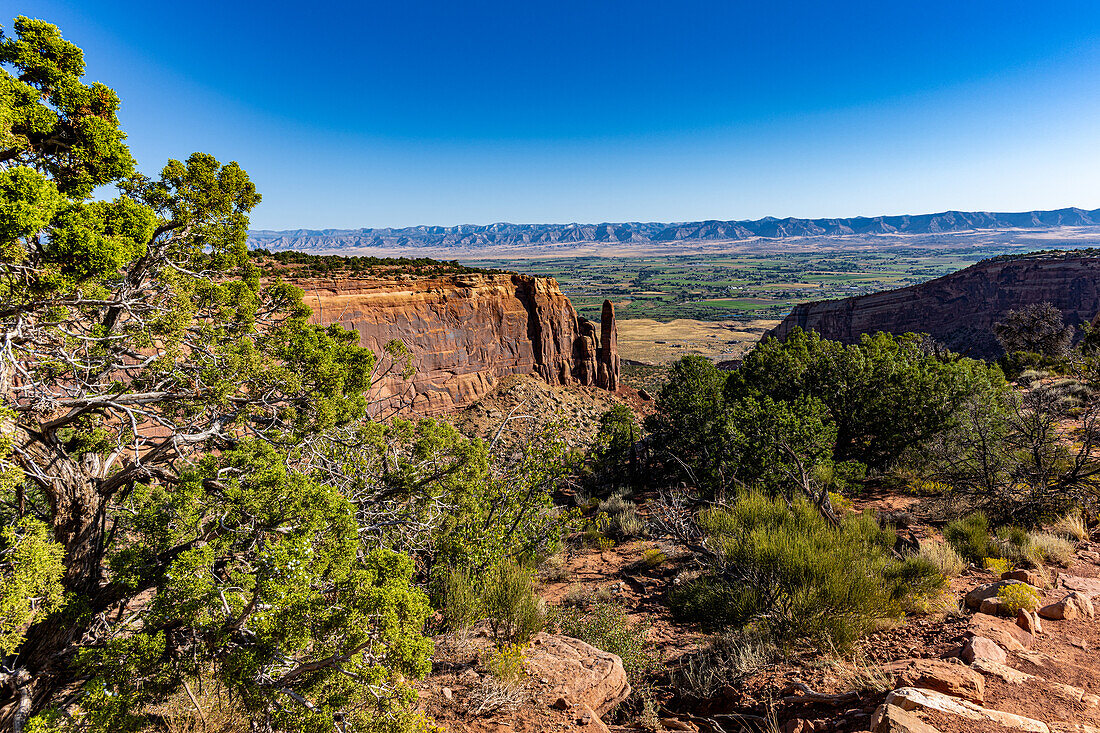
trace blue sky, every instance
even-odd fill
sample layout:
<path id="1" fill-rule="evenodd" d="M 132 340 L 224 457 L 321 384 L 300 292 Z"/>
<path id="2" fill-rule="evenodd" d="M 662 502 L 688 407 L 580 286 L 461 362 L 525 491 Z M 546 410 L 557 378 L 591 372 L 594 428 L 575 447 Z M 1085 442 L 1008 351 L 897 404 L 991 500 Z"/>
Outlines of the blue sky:
<path id="1" fill-rule="evenodd" d="M 562 0 L 341 2 L 118 2 L 38 0 L 20 5 L 4 1 L 3 25 L 20 13 L 48 19 L 85 50 L 89 77 L 114 87 L 124 100 L 121 116 L 136 155 L 147 172 L 198 149 L 242 163 L 265 198 L 253 215 L 253 228 L 310 228 L 472 223 L 727 219 L 920 213 L 948 209 L 1002 210 L 1100 206 L 1100 3 L 961 0 L 912 2 Z"/>

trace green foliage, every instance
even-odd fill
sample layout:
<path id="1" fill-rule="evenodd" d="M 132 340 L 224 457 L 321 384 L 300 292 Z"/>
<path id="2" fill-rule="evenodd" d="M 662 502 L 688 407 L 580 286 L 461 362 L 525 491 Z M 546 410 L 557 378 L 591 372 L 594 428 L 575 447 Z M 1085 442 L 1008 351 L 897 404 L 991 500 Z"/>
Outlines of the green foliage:
<path id="1" fill-rule="evenodd" d="M 20 16 L 0 46 L 0 341 L 6 345 L 0 370 L 0 653 L 31 683 L 37 725 L 63 683 L 83 686 L 72 719 L 81 730 L 131 730 L 151 724 L 154 707 L 178 693 L 183 680 L 206 676 L 229 691 L 257 729 L 306 731 L 394 731 L 416 724 L 407 679 L 426 674 L 432 645 L 421 633 L 431 607 L 413 583 L 415 563 L 409 555 L 367 540 L 382 495 L 365 493 L 367 481 L 333 460 L 332 446 L 348 433 L 386 434 L 384 429 L 364 424 L 375 357 L 343 328 L 313 326 L 300 290 L 278 280 L 263 285 L 245 247 L 249 215 L 260 197 L 240 166 L 199 153 L 167 162 L 156 176 L 138 175 L 118 120 L 119 98 L 105 85 L 83 83 L 84 55 L 50 24 Z M 544 485 L 545 475 L 524 474 L 532 481 L 497 491 L 527 492 Z M 402 475 L 414 473 L 412 458 L 392 470 Z M 114 198 L 90 198 L 95 190 L 114 190 Z M 474 461 L 472 487 L 486 474 Z M 504 513 L 505 526 L 524 515 Z"/>
<path id="2" fill-rule="evenodd" d="M 990 533 L 989 520 L 983 512 L 976 512 L 951 522 L 945 527 L 944 534 L 945 539 L 957 553 L 965 559 L 974 562 L 979 562 L 995 553 L 994 547 Z"/>
<path id="3" fill-rule="evenodd" d="M 728 461 L 724 431 L 725 425 L 722 392 L 727 376 L 706 359 L 694 356 L 686 356 L 672 365 L 668 379 L 656 398 L 655 410 L 646 420 L 646 428 L 650 432 L 652 442 L 663 454 L 667 454 L 678 469 L 683 468 L 689 473 L 688 478 L 698 486 L 721 485 L 723 468 Z"/>
<path id="4" fill-rule="evenodd" d="M 914 560 L 899 562 L 893 556 L 894 532 L 880 529 L 871 514 L 849 515 L 836 527 L 831 526 L 811 504 L 798 497 L 789 508 L 785 501 L 748 493 L 730 507 L 703 510 L 698 522 L 719 559 L 708 574 L 669 593 L 674 611 L 680 618 L 740 626 L 751 623 L 764 625 L 775 638 L 789 642 L 801 639 L 830 643 L 842 649 L 886 620 L 897 616 L 918 598 L 944 582 L 929 562 Z"/>
<path id="5" fill-rule="evenodd" d="M 667 555 L 661 550 L 656 548 L 652 548 L 646 550 L 643 554 L 642 560 L 643 564 L 650 568 L 656 568 L 663 564 L 668 560 Z"/>
<path id="6" fill-rule="evenodd" d="M 615 405 L 601 416 L 598 429 L 589 453 L 592 458 L 596 475 L 606 482 L 620 482 L 623 476 L 633 481 L 636 468 L 635 444 L 639 438 L 639 428 L 633 412 L 627 405 L 619 403 Z"/>
<path id="7" fill-rule="evenodd" d="M 768 338 L 751 351 L 725 387 L 728 403 L 745 396 L 766 395 L 777 401 L 792 402 L 801 397 L 821 400 L 836 431 L 835 460 L 855 460 L 879 470 L 899 457 L 906 449 L 918 445 L 950 426 L 959 408 L 974 395 L 1004 388 L 1000 371 L 974 360 L 934 352 L 921 335 L 864 334 L 858 344 L 844 345 L 795 329 L 784 342 Z"/>
<path id="8" fill-rule="evenodd" d="M 532 573 L 511 560 L 505 560 L 490 570 L 483 578 L 481 600 L 483 611 L 490 624 L 495 638 L 499 641 L 508 641 L 514 644 L 526 644 L 535 633 L 542 630 L 546 621 L 546 611 L 536 592 Z"/>
<path id="9" fill-rule="evenodd" d="M 1038 591 L 1024 583 L 1005 585 L 998 590 L 997 596 L 1001 602 L 1001 607 L 1007 615 L 1016 616 L 1020 610 L 1034 611 L 1040 606 L 1040 595 Z"/>
<path id="10" fill-rule="evenodd" d="M 442 611 L 449 630 L 453 632 L 465 633 L 471 626 L 482 618 L 481 596 L 476 587 L 477 579 L 471 571 L 464 569 L 454 569 L 444 578 L 442 596 Z"/>
<path id="11" fill-rule="evenodd" d="M 632 684 L 636 685 L 658 668 L 659 660 L 652 645 L 646 638 L 649 627 L 645 622 L 633 621 L 619 602 L 596 601 L 586 606 L 574 606 L 560 610 L 553 616 L 553 622 L 561 634 L 579 639 L 601 650 L 619 656 Z"/>
<path id="12" fill-rule="evenodd" d="M 26 629 L 36 620 L 43 618 L 59 608 L 63 602 L 63 587 L 60 581 L 64 570 L 62 559 L 63 547 L 52 540 L 48 527 L 41 522 L 28 517 L 11 526 L 0 528 L 0 655 L 12 655 L 18 650 L 24 639 Z"/>

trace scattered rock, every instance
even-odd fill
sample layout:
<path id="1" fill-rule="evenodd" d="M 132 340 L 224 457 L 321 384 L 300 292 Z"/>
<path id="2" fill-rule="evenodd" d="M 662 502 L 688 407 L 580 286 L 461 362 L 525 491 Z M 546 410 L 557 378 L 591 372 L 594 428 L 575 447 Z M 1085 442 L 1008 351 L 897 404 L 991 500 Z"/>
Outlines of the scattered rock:
<path id="1" fill-rule="evenodd" d="M 1062 575 L 1059 579 L 1059 584 L 1068 590 L 1081 592 L 1090 598 L 1095 598 L 1100 595 L 1100 578 L 1089 578 L 1077 576 L 1072 576 Z"/>
<path id="2" fill-rule="evenodd" d="M 1033 570 L 1019 569 L 1004 572 L 1002 575 L 1002 580 L 1015 580 L 1023 582 L 1038 588 L 1045 588 L 1048 584 L 1045 578 L 1039 573 Z"/>
<path id="3" fill-rule="evenodd" d="M 972 617 L 967 629 L 967 636 L 981 636 L 991 640 L 1009 652 L 1020 651 L 1031 648 L 1034 642 L 1034 637 L 1011 621 L 984 614 L 978 614 Z"/>
<path id="4" fill-rule="evenodd" d="M 1022 608 L 1017 615 L 1016 622 L 1018 626 L 1033 635 L 1038 635 L 1042 633 L 1042 627 L 1040 618 L 1037 613 L 1032 612 Z"/>
<path id="5" fill-rule="evenodd" d="M 552 707 L 559 710 L 567 710 L 571 708 L 572 704 L 567 697 L 559 697 L 552 703 Z"/>
<path id="6" fill-rule="evenodd" d="M 1086 693 L 1084 689 L 1067 684 L 1051 681 L 1049 684 L 1050 688 L 1059 696 L 1072 702 L 1081 702 L 1082 698 Z"/>
<path id="7" fill-rule="evenodd" d="M 1078 609 L 1076 605 L 1063 600 L 1041 607 L 1038 612 L 1038 615 L 1043 618 L 1051 620 L 1075 620 L 1079 614 Z"/>
<path id="8" fill-rule="evenodd" d="M 926 723 L 915 715 L 895 705 L 885 704 L 879 706 L 871 720 L 871 730 L 875 733 L 939 733 L 937 729 Z"/>
<path id="9" fill-rule="evenodd" d="M 997 677 L 1006 683 L 1019 685 L 1037 678 L 1032 675 L 1020 671 L 1006 665 L 992 661 L 977 659 L 973 664 L 974 668 L 985 674 Z"/>
<path id="10" fill-rule="evenodd" d="M 975 610 L 980 609 L 982 602 L 987 599 L 996 597 L 1001 588 L 1022 582 L 1023 581 L 1009 579 L 979 586 L 968 592 L 965 597 L 965 602 L 967 607 Z"/>
<path id="11" fill-rule="evenodd" d="M 481 676 L 473 667 L 469 667 L 459 674 L 458 679 L 459 681 L 468 686 L 477 686 L 480 682 Z"/>
<path id="12" fill-rule="evenodd" d="M 966 662 L 973 665 L 976 661 L 991 662 L 1003 665 L 1007 660 L 1006 652 L 992 640 L 981 636 L 974 636 L 968 640 L 961 653 L 961 658 Z"/>
<path id="13" fill-rule="evenodd" d="M 1041 721 L 1010 713 L 980 706 L 974 703 L 945 695 L 934 691 L 905 687 L 890 692 L 886 699 L 886 705 L 895 705 L 907 711 L 922 709 L 939 711 L 974 721 L 997 723 L 1005 727 L 1036 733 L 1050 733 L 1049 727 Z"/>
<path id="14" fill-rule="evenodd" d="M 667 730 L 682 731 L 697 731 L 697 728 L 692 724 L 680 720 L 676 718 L 660 718 L 661 727 Z"/>
<path id="15" fill-rule="evenodd" d="M 782 733 L 813 733 L 813 727 L 811 723 L 805 720 L 796 718 L 788 721 L 782 728 Z"/>
<path id="16" fill-rule="evenodd" d="M 1087 595 L 1079 591 L 1073 591 L 1064 598 L 1062 602 L 1074 605 L 1080 615 L 1091 619 L 1095 618 L 1095 612 L 1093 603 Z"/>
<path id="17" fill-rule="evenodd" d="M 1004 604 L 1000 597 L 993 597 L 984 599 L 981 603 L 979 610 L 980 613 L 997 616 L 998 615 L 1007 615 L 1004 609 Z"/>
<path id="18" fill-rule="evenodd" d="M 605 714 L 629 696 L 631 688 L 619 657 L 597 649 L 586 643 L 569 637 L 544 633 L 539 633 L 532 640 L 525 666 L 532 677 L 547 677 L 558 695 L 586 706 L 596 712 L 598 716 Z"/>
<path id="19" fill-rule="evenodd" d="M 448 687 L 443 687 L 441 691 L 442 696 L 447 700 L 453 700 L 453 691 Z"/>
<path id="20" fill-rule="evenodd" d="M 899 685 L 925 688 L 977 702 L 983 702 L 985 691 L 985 680 L 980 673 L 964 666 L 951 664 L 938 659 L 908 659 L 885 664 L 882 669 Z"/>
<path id="21" fill-rule="evenodd" d="M 644 389 L 639 389 L 638 394 L 639 398 L 644 401 L 649 401 L 653 398 L 648 391 Z"/>

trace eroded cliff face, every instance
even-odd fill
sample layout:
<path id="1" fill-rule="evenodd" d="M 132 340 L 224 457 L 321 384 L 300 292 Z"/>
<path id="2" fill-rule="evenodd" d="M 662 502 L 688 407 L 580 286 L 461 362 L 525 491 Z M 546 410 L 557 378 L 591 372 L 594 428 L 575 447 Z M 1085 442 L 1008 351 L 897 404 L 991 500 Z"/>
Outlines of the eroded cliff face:
<path id="1" fill-rule="evenodd" d="M 769 335 L 785 338 L 795 327 L 816 331 L 824 337 L 848 343 L 857 342 L 861 334 L 882 331 L 895 333 L 916 332 L 927 333 L 953 350 L 973 357 L 994 358 L 1003 353 L 992 331 L 992 326 L 1003 319 L 1007 312 L 1034 303 L 1050 302 L 1062 311 L 1066 323 L 1074 326 L 1092 320 L 1100 311 L 1100 257 L 1069 253 L 984 261 L 958 272 L 915 286 L 861 296 L 799 305 Z"/>
<path id="2" fill-rule="evenodd" d="M 313 309 L 315 321 L 326 325 L 335 322 L 359 333 L 361 344 L 381 356 L 389 342 L 401 341 L 411 353 L 414 374 L 407 380 L 400 375 L 401 364 L 388 357 L 380 359 L 381 374 L 375 395 L 391 406 L 422 414 L 438 414 L 467 406 L 489 391 L 500 377 L 511 374 L 536 374 L 551 384 L 576 383 L 615 389 L 618 381 L 618 356 L 615 347 L 614 313 L 610 303 L 605 304 L 603 330 L 611 348 L 603 349 L 594 325 L 579 316 L 553 279 L 506 273 L 492 274 L 468 274 L 416 280 L 301 279 L 294 282 L 305 290 L 305 302 Z"/>

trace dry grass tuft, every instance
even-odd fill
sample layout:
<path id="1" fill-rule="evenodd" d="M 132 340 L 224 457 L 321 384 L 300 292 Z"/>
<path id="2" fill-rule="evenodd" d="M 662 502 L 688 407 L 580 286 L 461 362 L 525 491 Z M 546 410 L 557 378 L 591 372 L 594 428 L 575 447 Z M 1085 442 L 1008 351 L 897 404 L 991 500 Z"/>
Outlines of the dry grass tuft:
<path id="1" fill-rule="evenodd" d="M 1040 532 L 1031 535 L 1031 541 L 1036 550 L 1045 561 L 1067 568 L 1072 562 L 1075 556 L 1075 545 L 1063 537 L 1049 532 Z"/>
<path id="2" fill-rule="evenodd" d="M 942 575 L 947 578 L 956 577 L 966 568 L 966 564 L 962 557 L 946 542 L 925 541 L 920 544 L 919 556 L 933 563 Z"/>
<path id="3" fill-rule="evenodd" d="M 1082 514 L 1078 511 L 1074 511 L 1061 518 L 1053 525 L 1052 530 L 1055 533 L 1060 534 L 1078 541 L 1084 541 L 1088 539 L 1089 533 Z"/>

